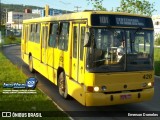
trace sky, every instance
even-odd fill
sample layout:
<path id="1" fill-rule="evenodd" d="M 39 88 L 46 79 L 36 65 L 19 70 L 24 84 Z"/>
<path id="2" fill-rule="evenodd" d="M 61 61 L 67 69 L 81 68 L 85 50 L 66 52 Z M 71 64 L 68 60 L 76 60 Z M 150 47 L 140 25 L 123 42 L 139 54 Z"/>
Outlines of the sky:
<path id="1" fill-rule="evenodd" d="M 66 10 L 68 10 L 72 11 L 76 10 L 75 6 L 82 7 L 78 9 L 81 11 L 86 10 L 91 10 L 93 8 L 91 4 L 88 5 L 88 4 L 87 0 L 1 0 L 2 3 L 9 4 L 15 4 L 32 5 L 37 6 L 44 7 L 46 4 L 50 6 L 50 8 Z M 108 10 L 112 10 L 113 7 L 114 9 L 119 6 L 120 6 L 120 1 L 122 0 L 103 0 L 103 7 L 104 7 Z M 160 16 L 160 10 L 159 6 L 160 4 L 160 0 L 147 0 L 152 3 L 154 2 L 155 8 L 157 11 L 153 13 L 153 15 L 157 15 L 158 13 Z"/>

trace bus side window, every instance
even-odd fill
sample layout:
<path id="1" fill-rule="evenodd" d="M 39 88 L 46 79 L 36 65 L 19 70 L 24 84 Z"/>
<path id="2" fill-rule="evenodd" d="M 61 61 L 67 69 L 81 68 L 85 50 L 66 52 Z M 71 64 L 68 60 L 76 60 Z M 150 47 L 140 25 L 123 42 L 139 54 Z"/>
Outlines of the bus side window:
<path id="1" fill-rule="evenodd" d="M 40 43 L 40 27 L 41 29 L 40 24 L 36 24 L 35 28 L 36 26 L 35 35 L 35 41 L 36 43 Z"/>
<path id="2" fill-rule="evenodd" d="M 49 39 L 48 44 L 51 48 L 52 47 L 56 48 L 57 46 L 58 40 L 58 36 L 57 32 L 58 28 L 58 23 L 51 23 L 50 30 Z"/>
<path id="3" fill-rule="evenodd" d="M 81 27 L 81 43 L 80 50 L 81 48 L 80 53 L 80 60 L 83 60 L 83 55 L 84 47 L 84 43 L 85 31 L 85 27 Z"/>
<path id="4" fill-rule="evenodd" d="M 78 30 L 77 26 L 74 26 L 73 31 L 73 57 L 76 58 L 77 58 L 77 36 L 78 38 L 77 34 Z"/>
<path id="5" fill-rule="evenodd" d="M 25 30 L 26 34 L 25 32 L 26 36 L 26 41 L 30 40 L 29 39 L 29 25 L 26 25 Z"/>
<path id="6" fill-rule="evenodd" d="M 69 23 L 68 22 L 64 22 L 60 24 L 60 30 L 59 41 L 58 48 L 62 50 L 66 50 L 67 52 L 68 48 L 68 44 L 69 32 Z"/>
<path id="7" fill-rule="evenodd" d="M 25 24 L 23 24 L 22 28 L 22 32 L 21 39 L 24 39 L 24 34 Z"/>
<path id="8" fill-rule="evenodd" d="M 42 33 L 42 48 L 47 48 L 47 43 L 46 43 L 48 36 L 48 26 L 45 26 L 41 29 L 43 30 Z"/>
<path id="9" fill-rule="evenodd" d="M 35 24 L 30 24 L 30 39 L 28 40 L 33 41 L 34 41 L 34 36 L 35 28 Z"/>

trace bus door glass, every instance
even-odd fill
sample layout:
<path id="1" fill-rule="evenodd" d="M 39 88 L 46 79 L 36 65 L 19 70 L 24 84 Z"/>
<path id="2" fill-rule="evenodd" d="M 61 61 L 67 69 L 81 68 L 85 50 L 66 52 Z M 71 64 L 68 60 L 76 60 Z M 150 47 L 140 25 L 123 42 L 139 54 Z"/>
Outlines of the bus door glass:
<path id="1" fill-rule="evenodd" d="M 46 65 L 47 59 L 47 47 L 48 33 L 48 24 L 43 24 L 42 27 L 42 38 L 41 36 L 42 40 L 41 43 L 42 45 L 41 49 L 42 47 L 41 52 L 41 62 L 45 63 Z"/>
<path id="2" fill-rule="evenodd" d="M 73 39 L 72 46 L 73 46 L 72 51 L 73 49 L 72 54 L 72 74 L 71 74 L 73 79 L 77 81 L 78 79 L 78 43 L 79 29 L 79 24 L 73 24 L 73 26 L 72 31 L 73 29 L 72 34 L 73 32 L 72 41 Z"/>
<path id="3" fill-rule="evenodd" d="M 79 65 L 78 70 L 78 81 L 79 83 L 83 83 L 84 81 L 84 71 L 85 73 L 84 69 L 85 71 L 84 67 L 85 69 L 84 62 L 84 54 L 83 56 L 84 52 L 84 44 L 85 30 L 86 25 L 84 24 L 80 24 L 80 31 L 79 36 L 80 34 L 78 42 L 80 43 L 78 43 L 79 49 L 79 59 L 78 57 L 79 61 L 78 60 L 79 64 L 77 65 Z"/>

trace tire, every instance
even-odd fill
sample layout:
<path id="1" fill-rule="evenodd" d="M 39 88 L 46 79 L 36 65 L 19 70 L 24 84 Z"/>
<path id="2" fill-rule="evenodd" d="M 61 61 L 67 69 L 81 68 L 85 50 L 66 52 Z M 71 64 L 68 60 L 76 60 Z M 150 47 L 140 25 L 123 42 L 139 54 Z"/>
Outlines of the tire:
<path id="1" fill-rule="evenodd" d="M 67 99 L 69 97 L 68 92 L 68 90 L 65 76 L 65 72 L 63 71 L 59 74 L 58 81 L 58 85 L 59 93 L 63 98 Z"/>
<path id="2" fill-rule="evenodd" d="M 31 55 L 29 58 L 29 70 L 32 74 L 33 73 L 35 72 L 33 66 L 33 60 Z"/>

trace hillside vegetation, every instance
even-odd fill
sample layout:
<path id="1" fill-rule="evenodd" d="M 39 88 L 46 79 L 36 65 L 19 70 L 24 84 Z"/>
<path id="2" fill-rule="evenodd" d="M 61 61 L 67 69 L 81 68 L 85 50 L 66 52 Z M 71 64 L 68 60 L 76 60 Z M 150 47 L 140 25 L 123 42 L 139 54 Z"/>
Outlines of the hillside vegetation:
<path id="1" fill-rule="evenodd" d="M 2 10 L 5 9 L 7 9 L 7 11 L 11 11 L 20 12 L 25 12 L 23 11 L 27 8 L 30 9 L 41 9 L 44 7 L 33 6 L 29 5 L 25 5 L 21 4 L 22 5 L 14 4 L 2 4 L 4 3 L 1 4 Z"/>

